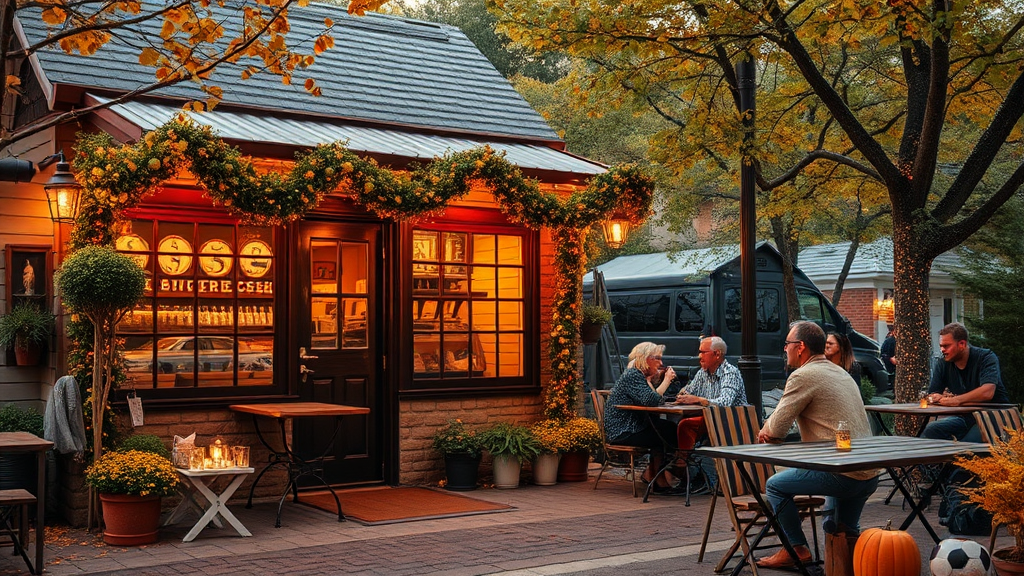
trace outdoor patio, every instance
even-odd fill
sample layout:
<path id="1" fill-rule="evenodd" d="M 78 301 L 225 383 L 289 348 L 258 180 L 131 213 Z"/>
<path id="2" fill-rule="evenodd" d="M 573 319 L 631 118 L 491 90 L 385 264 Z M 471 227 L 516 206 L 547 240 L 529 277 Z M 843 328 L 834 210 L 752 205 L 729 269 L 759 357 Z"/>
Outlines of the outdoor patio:
<path id="1" fill-rule="evenodd" d="M 633 574 L 710 574 L 722 551 L 732 542 L 731 528 L 721 500 L 717 508 L 705 561 L 697 565 L 696 558 L 711 496 L 695 496 L 689 509 L 679 496 L 653 496 L 647 505 L 631 497 L 629 484 L 617 476 L 601 482 L 598 491 L 593 490 L 594 467 L 588 483 L 562 483 L 548 488 L 526 485 L 514 490 L 477 489 L 466 496 L 516 507 L 510 512 L 372 526 L 352 522 L 338 523 L 335 515 L 308 506 L 285 503 L 281 529 L 273 528 L 276 502 L 264 502 L 247 511 L 242 501 L 229 507 L 253 534 L 250 538 L 239 537 L 230 527 L 205 529 L 192 543 L 180 542 L 192 522 L 164 529 L 157 545 L 129 548 L 105 546 L 99 535 L 58 527 L 47 527 L 46 573 L 57 575 L 116 573 L 150 574 L 325 573 L 400 574 L 545 574 L 604 573 L 628 565 Z M 885 484 L 869 502 L 862 520 L 864 528 L 882 526 L 890 519 L 898 524 L 906 515 L 897 501 L 888 506 L 882 502 L 890 487 Z M 0 555 L 0 575 L 28 574 L 18 556 Z M 919 544 L 925 563 L 933 544 L 918 522 L 909 528 Z M 947 535 L 936 519 L 937 503 L 929 509 L 929 518 L 941 535 Z M 1011 542 L 1004 531 L 996 547 Z M 988 536 L 978 536 L 975 540 L 987 544 Z"/>

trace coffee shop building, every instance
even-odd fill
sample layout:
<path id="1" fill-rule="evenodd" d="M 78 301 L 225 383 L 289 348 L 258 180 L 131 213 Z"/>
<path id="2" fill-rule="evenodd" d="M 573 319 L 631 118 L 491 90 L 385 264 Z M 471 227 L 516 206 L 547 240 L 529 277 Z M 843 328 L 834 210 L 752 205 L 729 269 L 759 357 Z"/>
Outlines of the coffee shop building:
<path id="1" fill-rule="evenodd" d="M 546 363 L 553 283 L 551 233 L 511 223 L 483 183 L 441 214 L 408 222 L 379 218 L 339 191 L 302 218 L 281 226 L 248 225 L 212 203 L 190 174 L 182 173 L 146 199 L 116 231 L 116 248 L 132 257 L 148 275 L 144 300 L 119 324 L 130 388 L 118 390 L 113 409 L 124 416 L 126 394 L 142 397 L 145 424 L 135 430 L 170 440 L 196 431 L 200 445 L 219 437 L 230 443 L 252 445 L 255 462 L 263 458 L 250 417 L 228 410 L 232 404 L 280 401 L 318 401 L 370 408 L 369 415 L 344 418 L 326 480 L 335 485 L 434 484 L 442 477 L 441 457 L 430 448 L 430 435 L 450 417 L 478 425 L 499 420 L 527 422 L 541 418 L 541 388 L 550 376 Z M 192 116 L 270 171 L 287 169 L 296 152 L 339 140 L 360 156 L 399 170 L 450 152 L 488 144 L 549 192 L 568 195 L 604 167 L 565 152 L 562 142 L 457 28 L 378 15 L 348 17 L 335 7 L 314 5 L 291 21 L 293 37 L 313 36 L 302 29 L 328 16 L 335 20 L 336 48 L 320 55 L 310 72 L 323 91 L 317 99 L 273 76 L 240 80 L 237 72 L 220 71 L 213 80 L 224 88 L 224 101 L 212 111 Z M 1 312 L 29 298 L 61 314 L 52 276 L 64 255 L 69 225 L 52 221 L 43 184 L 54 174 L 51 166 L 27 182 L 0 182 L 0 242 L 3 246 Z M 13 121 L 17 126 L 54 112 L 104 103 L 152 78 L 128 47 L 114 45 L 86 59 L 46 50 L 26 59 L 19 71 L 25 91 Z M 104 131 L 122 143 L 134 142 L 175 117 L 193 92 L 179 87 L 91 112 L 79 120 L 19 141 L 5 154 L 36 162 L 62 150 L 71 157 L 79 131 Z M 17 366 L 9 350 L 0 360 L 0 398 L 42 410 L 56 378 L 66 373 L 67 339 L 59 330 L 39 366 Z M 298 420 L 289 432 L 296 450 L 313 453 L 335 429 L 332 419 Z M 285 477 L 261 484 L 256 496 L 279 496 Z M 42 34 L 39 22 L 22 22 L 19 28 L 24 43 Z M 34 268 L 34 286 L 25 287 L 25 262 Z"/>

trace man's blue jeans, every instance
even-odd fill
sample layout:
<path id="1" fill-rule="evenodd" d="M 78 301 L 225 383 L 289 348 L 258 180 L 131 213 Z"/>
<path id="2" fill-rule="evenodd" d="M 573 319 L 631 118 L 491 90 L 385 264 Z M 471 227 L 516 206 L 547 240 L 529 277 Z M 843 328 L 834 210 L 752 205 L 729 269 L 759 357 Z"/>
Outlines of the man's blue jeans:
<path id="1" fill-rule="evenodd" d="M 766 489 L 767 498 L 774 511 L 785 534 L 793 546 L 806 546 L 807 540 L 802 531 L 799 514 L 792 498 L 797 495 L 821 495 L 826 496 L 824 519 L 832 518 L 840 530 L 852 535 L 859 532 L 859 520 L 866 501 L 876 490 L 878 482 L 877 477 L 866 480 L 858 480 L 842 475 L 794 468 L 778 472 L 767 480 Z"/>
<path id="2" fill-rule="evenodd" d="M 981 436 L 980 431 L 972 416 L 969 421 L 960 416 L 952 416 L 929 423 L 923 431 L 922 436 L 926 438 L 951 440 L 955 438 L 960 441 L 971 442 L 981 442 Z"/>

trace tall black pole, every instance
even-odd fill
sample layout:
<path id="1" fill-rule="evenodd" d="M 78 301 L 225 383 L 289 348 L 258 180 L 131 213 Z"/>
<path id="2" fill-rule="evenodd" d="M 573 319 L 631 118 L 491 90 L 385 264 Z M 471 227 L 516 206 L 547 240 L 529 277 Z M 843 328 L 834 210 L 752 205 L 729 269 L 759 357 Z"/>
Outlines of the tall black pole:
<path id="1" fill-rule="evenodd" d="M 742 314 L 741 331 L 741 355 L 739 366 L 744 382 L 748 402 L 755 406 L 759 417 L 763 417 L 761 386 L 761 365 L 757 348 L 756 283 L 755 244 L 756 237 L 755 176 L 750 150 L 754 146 L 755 104 L 755 65 L 751 55 L 747 54 L 735 65 L 741 111 L 743 119 L 743 143 L 741 171 L 740 207 L 741 297 Z"/>

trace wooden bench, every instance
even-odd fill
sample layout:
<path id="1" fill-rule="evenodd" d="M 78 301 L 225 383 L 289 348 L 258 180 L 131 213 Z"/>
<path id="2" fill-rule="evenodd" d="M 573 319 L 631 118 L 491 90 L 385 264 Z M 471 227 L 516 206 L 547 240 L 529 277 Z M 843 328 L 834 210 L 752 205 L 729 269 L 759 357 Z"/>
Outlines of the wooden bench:
<path id="1" fill-rule="evenodd" d="M 25 489 L 0 490 L 0 536 L 6 536 L 10 538 L 16 554 L 20 554 L 32 574 L 40 573 L 34 569 L 24 547 L 28 537 L 28 521 L 29 505 L 36 504 L 37 498 Z M 17 529 L 12 522 L 12 517 L 16 510 L 18 514 L 18 525 Z M 40 518 L 36 522 L 44 521 Z"/>

